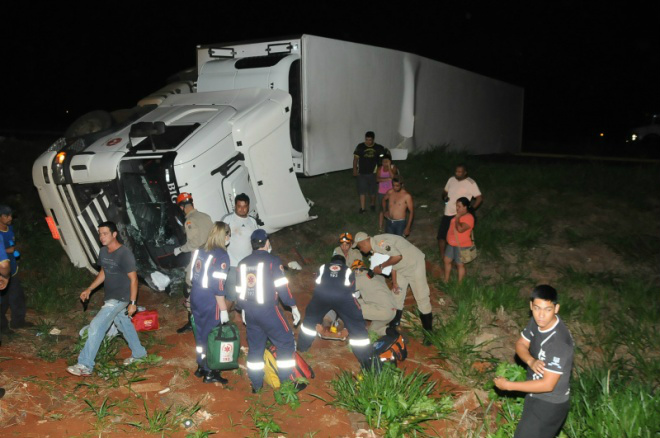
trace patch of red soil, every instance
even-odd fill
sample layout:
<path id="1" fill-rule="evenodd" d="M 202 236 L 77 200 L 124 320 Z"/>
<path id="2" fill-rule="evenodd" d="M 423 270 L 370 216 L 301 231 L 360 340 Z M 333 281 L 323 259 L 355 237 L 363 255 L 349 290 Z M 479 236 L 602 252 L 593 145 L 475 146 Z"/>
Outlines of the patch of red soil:
<path id="1" fill-rule="evenodd" d="M 149 348 L 149 352 L 162 356 L 162 361 L 146 370 L 143 381 L 133 383 L 130 390 L 125 386 L 114 388 L 98 376 L 83 378 L 68 375 L 63 359 L 49 363 L 38 358 L 27 348 L 34 340 L 35 331 L 24 330 L 1 346 L 0 383 L 8 392 L 0 402 L 0 436 L 43 437 L 58 438 L 85 435 L 99 436 L 103 435 L 152 436 L 125 423 L 131 421 L 146 422 L 143 400 L 151 414 L 157 409 L 162 410 L 171 405 L 189 405 L 200 400 L 201 410 L 194 418 L 196 429 L 216 431 L 222 437 L 243 437 L 257 435 L 250 408 L 275 404 L 272 389 L 266 387 L 261 394 L 252 395 L 245 368 L 245 356 L 240 357 L 240 370 L 222 373 L 229 381 L 228 385 L 206 384 L 192 374 L 196 368 L 193 333 L 177 334 L 175 330 L 185 322 L 185 313 L 180 304 L 181 300 L 142 287 L 140 291 L 140 305 L 158 310 L 161 328 L 153 333 L 160 341 Z M 345 342 L 317 339 L 305 357 L 314 370 L 316 377 L 300 395 L 302 405 L 296 410 L 278 406 L 268 409 L 274 420 L 289 437 L 302 437 L 309 433 L 319 437 L 354 437 L 361 424 L 344 411 L 333 407 L 316 397 L 332 401 L 330 381 L 341 370 L 359 371 L 359 365 Z M 434 357 L 435 351 L 411 338 L 408 345 L 410 358 L 401 365 L 407 370 L 418 369 L 432 374 L 439 390 L 455 393 L 463 390 L 447 380 Z M 306 266 L 303 271 L 290 274 L 291 288 L 303 313 L 311 297 L 314 273 Z M 109 402 L 119 403 L 105 422 L 97 422 L 84 400 L 98 407 L 107 396 Z M 72 310 L 66 321 L 60 321 L 63 336 L 69 336 L 65 342 L 72 343 L 80 327 L 74 327 L 81 309 Z M 245 329 L 238 314 L 234 314 L 234 319 L 241 331 L 241 344 L 246 347 Z M 171 437 L 184 437 L 189 431 L 182 427 L 169 432 Z M 440 431 L 448 426 L 443 422 L 434 422 L 433 427 Z M 97 296 L 90 305 L 90 309 L 98 308 L 101 301 Z M 127 358 L 131 352 L 125 346 L 118 356 Z M 410 293 L 405 305 L 414 306 L 414 299 Z M 437 295 L 431 301 L 437 302 Z"/>

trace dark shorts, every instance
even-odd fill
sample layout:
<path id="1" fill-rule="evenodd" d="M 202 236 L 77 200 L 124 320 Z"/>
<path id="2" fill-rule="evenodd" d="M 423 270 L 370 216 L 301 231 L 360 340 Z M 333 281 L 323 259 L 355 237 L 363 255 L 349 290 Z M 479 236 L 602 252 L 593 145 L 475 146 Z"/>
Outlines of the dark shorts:
<path id="1" fill-rule="evenodd" d="M 557 435 L 563 424 L 568 414 L 570 406 L 570 402 L 558 403 L 551 403 L 534 397 L 526 396 L 525 398 L 522 416 L 515 433 L 514 438 L 524 438 L 528 437 L 543 438 L 553 438 Z"/>
<path id="2" fill-rule="evenodd" d="M 385 229 L 385 233 L 398 235 L 402 237 L 407 223 L 407 219 L 396 220 L 392 220 L 385 217 L 386 224 Z"/>
<path id="3" fill-rule="evenodd" d="M 446 241 L 447 234 L 449 230 L 449 228 L 451 221 L 455 216 L 456 215 L 450 216 L 446 216 L 446 215 L 442 217 L 439 228 L 437 236 L 437 240 L 441 240 Z"/>
<path id="4" fill-rule="evenodd" d="M 378 186 L 375 172 L 371 174 L 359 174 L 357 177 L 357 189 L 359 195 L 375 195 L 377 192 Z"/>

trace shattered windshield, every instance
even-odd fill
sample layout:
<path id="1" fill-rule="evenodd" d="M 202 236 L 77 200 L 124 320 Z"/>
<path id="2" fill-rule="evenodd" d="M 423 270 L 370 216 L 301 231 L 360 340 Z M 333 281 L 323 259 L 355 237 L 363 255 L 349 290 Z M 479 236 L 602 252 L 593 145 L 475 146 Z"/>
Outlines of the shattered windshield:
<path id="1" fill-rule="evenodd" d="M 177 215 L 176 206 L 172 203 L 163 178 L 165 173 L 160 159 L 156 158 L 137 160 L 126 160 L 121 163 L 120 170 L 121 178 L 126 204 L 126 213 L 128 220 L 127 231 L 134 243 L 136 251 L 136 258 L 141 259 L 137 263 L 150 261 L 152 266 L 163 268 L 173 268 L 174 259 L 170 257 L 174 247 L 179 246 L 180 232 L 176 219 Z"/>

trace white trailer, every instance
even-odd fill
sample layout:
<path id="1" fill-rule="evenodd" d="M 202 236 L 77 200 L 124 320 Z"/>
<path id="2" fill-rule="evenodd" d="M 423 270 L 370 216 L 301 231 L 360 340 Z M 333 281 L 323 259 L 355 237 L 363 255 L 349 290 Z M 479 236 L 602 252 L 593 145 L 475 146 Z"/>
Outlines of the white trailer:
<path id="1" fill-rule="evenodd" d="M 110 219 L 117 224 L 124 242 L 135 251 L 140 274 L 147 279 L 149 272 L 178 268 L 188 262 L 183 254 L 175 257 L 171 251 L 185 240 L 174 200 L 179 192 L 192 192 L 196 207 L 218 220 L 233 208 L 235 195 L 245 192 L 252 198 L 251 211 L 269 232 L 313 219 L 296 179 L 296 173 L 311 176 L 352 167 L 352 151 L 367 130 L 375 130 L 378 142 L 391 149 L 395 157 L 445 143 L 477 153 L 518 152 L 521 143 L 523 91 L 519 88 L 412 54 L 307 35 L 274 41 L 198 46 L 197 80 L 172 84 L 141 100 L 136 108 L 113 113 L 119 124 L 82 123 L 96 128 L 90 130 L 69 129 L 76 135 L 60 139 L 35 161 L 32 178 L 39 192 L 53 236 L 57 237 L 74 264 L 94 271 L 99 245 L 95 230 L 100 222 Z"/>

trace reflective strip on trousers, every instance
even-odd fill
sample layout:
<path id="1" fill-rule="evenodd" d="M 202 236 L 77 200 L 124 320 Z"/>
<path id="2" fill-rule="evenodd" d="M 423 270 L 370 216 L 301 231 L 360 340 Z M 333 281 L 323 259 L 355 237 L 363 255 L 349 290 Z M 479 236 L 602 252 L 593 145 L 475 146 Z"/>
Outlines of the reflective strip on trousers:
<path id="1" fill-rule="evenodd" d="M 274 281 L 274 285 L 276 288 L 288 284 L 288 280 L 285 276 Z"/>
<path id="2" fill-rule="evenodd" d="M 265 367 L 265 363 L 263 362 L 247 362 L 246 365 L 249 370 L 256 370 L 254 371 L 263 370 Z"/>
<path id="3" fill-rule="evenodd" d="M 364 338 L 366 339 L 350 339 L 349 342 L 350 345 L 358 347 L 362 346 L 366 346 L 370 345 L 370 341 L 369 338 Z"/>
<path id="4" fill-rule="evenodd" d="M 293 359 L 289 359 L 291 360 L 276 360 L 277 365 L 279 370 L 280 369 L 284 369 L 291 368 L 295 367 L 296 363 L 297 362 Z"/>

